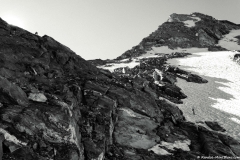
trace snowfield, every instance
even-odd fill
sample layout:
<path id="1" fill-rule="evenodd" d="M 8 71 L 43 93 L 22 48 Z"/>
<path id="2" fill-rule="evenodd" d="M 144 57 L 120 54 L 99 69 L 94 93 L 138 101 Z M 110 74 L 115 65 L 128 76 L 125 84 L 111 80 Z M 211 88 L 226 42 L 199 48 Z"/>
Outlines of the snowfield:
<path id="1" fill-rule="evenodd" d="M 160 54 L 170 54 L 174 52 L 192 53 L 203 52 L 207 52 L 208 50 L 208 48 L 198 48 L 194 47 L 190 48 L 179 48 L 179 47 L 175 49 L 171 49 L 167 46 L 163 46 L 159 47 L 152 47 L 152 50 L 151 51 L 147 51 L 147 53 L 142 55 L 141 57 L 150 57 L 148 56 L 152 57 L 155 53 Z"/>
<path id="2" fill-rule="evenodd" d="M 98 66 L 96 67 L 108 70 L 111 72 L 115 72 L 113 71 L 118 68 L 122 68 L 126 67 L 133 68 L 138 65 L 140 65 L 140 61 L 139 63 L 138 59 L 134 59 L 130 62 L 129 63 L 125 63 L 125 61 L 126 61 L 129 59 L 122 61 L 118 63 L 110 63 L 106 65 Z"/>
<path id="3" fill-rule="evenodd" d="M 203 121 L 216 121 L 227 130 L 226 132 L 240 141 L 240 73 L 240 65 L 239 65 L 231 59 L 236 52 L 226 51 L 219 52 L 210 52 L 196 53 L 186 58 L 173 59 L 168 61 L 170 64 L 181 65 L 178 67 L 187 70 L 197 74 L 208 80 L 208 84 L 199 84 L 188 82 L 179 78 L 177 84 L 189 98 L 183 99 L 183 104 L 178 105 L 183 112 L 187 120 L 197 123 Z M 196 115 L 193 115 L 192 110 L 194 108 Z"/>

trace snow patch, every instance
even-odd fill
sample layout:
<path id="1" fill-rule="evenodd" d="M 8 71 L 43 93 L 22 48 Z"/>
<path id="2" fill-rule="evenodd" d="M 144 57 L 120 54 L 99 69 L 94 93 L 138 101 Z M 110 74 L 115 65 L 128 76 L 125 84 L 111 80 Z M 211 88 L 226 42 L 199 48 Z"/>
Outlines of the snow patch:
<path id="1" fill-rule="evenodd" d="M 231 119 L 231 120 L 239 124 L 240 124 L 240 120 L 237 118 L 233 117 L 229 119 Z"/>
<path id="2" fill-rule="evenodd" d="M 175 143 L 166 142 L 162 141 L 160 145 L 158 146 L 165 147 L 170 150 L 174 151 L 174 148 L 180 149 L 184 151 L 190 151 L 189 145 L 191 144 L 191 141 L 187 139 L 188 140 L 178 141 L 173 142 Z"/>
<path id="3" fill-rule="evenodd" d="M 171 155 L 171 153 L 170 153 L 164 149 L 160 148 L 160 144 L 158 144 L 154 146 L 151 148 L 147 150 L 149 151 L 153 151 L 155 154 L 160 155 Z"/>
<path id="4" fill-rule="evenodd" d="M 193 72 L 201 76 L 205 76 L 209 80 L 208 83 L 203 85 L 186 82 L 183 80 L 178 80 L 177 85 L 184 90 L 183 91 L 188 97 L 187 99 L 183 100 L 183 104 L 179 106 L 183 112 L 187 120 L 195 122 L 204 120 L 207 121 L 216 121 L 227 130 L 226 133 L 239 140 L 240 138 L 240 125 L 236 125 L 236 123 L 239 123 L 240 115 L 240 75 L 239 73 L 240 69 L 240 65 L 234 62 L 231 58 L 237 52 L 227 51 L 219 51 L 217 52 L 211 52 L 195 53 L 191 56 L 176 59 L 174 60 L 178 62 L 177 65 L 180 65 L 180 68 Z M 192 110 L 193 106 L 197 115 L 193 115 Z M 237 118 L 230 118 L 235 117 Z"/>
<path id="5" fill-rule="evenodd" d="M 128 58 L 127 59 L 123 59 L 119 61 L 121 62 L 125 62 L 129 60 Z"/>
<path id="6" fill-rule="evenodd" d="M 240 45 L 238 45 L 238 39 L 236 38 L 235 37 L 240 35 L 240 29 L 238 30 L 231 30 L 231 32 L 223 37 L 220 41 L 219 39 L 218 46 L 220 46 L 229 50 L 240 50 Z"/>
<path id="7" fill-rule="evenodd" d="M 106 65 L 100 66 L 96 66 L 99 68 L 106 69 L 110 71 L 110 72 L 114 72 L 115 69 L 125 67 L 134 68 L 136 66 L 140 65 L 140 63 L 141 62 L 137 61 L 137 59 L 133 59 L 132 62 L 128 63 L 110 63 Z"/>
<path id="8" fill-rule="evenodd" d="M 159 56 L 154 54 L 161 54 L 159 55 L 164 54 L 162 55 L 166 54 L 170 54 L 174 52 L 192 53 L 204 52 L 208 52 L 208 48 L 199 48 L 195 47 L 189 48 L 181 48 L 179 47 L 175 49 L 171 49 L 167 47 L 169 46 L 163 46 L 159 47 L 152 47 L 152 50 L 151 51 L 147 51 L 147 53 L 140 56 L 139 58 L 144 57 L 155 57 Z"/>
<path id="9" fill-rule="evenodd" d="M 148 151 L 152 151 L 156 154 L 161 155 L 169 155 L 172 153 L 170 153 L 164 149 L 160 147 L 163 147 L 169 150 L 173 151 L 175 150 L 174 148 L 180 149 L 184 151 L 190 151 L 189 145 L 191 144 L 191 141 L 187 139 L 188 140 L 178 141 L 173 142 L 175 143 L 166 142 L 162 141 L 161 143 L 156 145 L 149 149 L 148 150 Z"/>
<path id="10" fill-rule="evenodd" d="M 110 72 L 114 72 L 115 69 L 120 68 L 129 67 L 130 69 L 140 65 L 140 61 L 138 60 L 145 58 L 149 58 L 160 57 L 166 54 L 170 54 L 174 52 L 190 53 L 207 52 L 208 50 L 208 48 L 199 48 L 195 47 L 189 48 L 181 48 L 171 49 L 167 47 L 169 46 L 163 46 L 159 47 L 152 47 L 152 49 L 153 50 L 147 51 L 147 53 L 135 58 L 133 58 L 131 62 L 127 63 L 124 63 L 130 59 L 124 59 L 118 62 L 114 63 L 109 63 L 105 65 L 100 66 L 96 66 L 99 68 L 106 69 L 110 71 Z"/>
<path id="11" fill-rule="evenodd" d="M 201 18 L 193 16 L 189 18 L 191 18 L 194 20 L 188 20 L 184 21 L 185 26 L 190 27 L 194 27 L 196 22 L 200 21 L 201 19 Z"/>

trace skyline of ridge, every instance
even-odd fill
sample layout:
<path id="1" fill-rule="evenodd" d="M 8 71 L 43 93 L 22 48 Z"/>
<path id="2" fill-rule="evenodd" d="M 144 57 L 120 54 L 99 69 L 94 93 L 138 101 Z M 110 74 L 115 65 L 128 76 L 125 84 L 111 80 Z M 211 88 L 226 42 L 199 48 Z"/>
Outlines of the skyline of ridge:
<path id="1" fill-rule="evenodd" d="M 180 1 L 161 1 L 153 0 L 150 2 L 143 0 L 134 0 L 126 2 L 105 0 L 101 1 L 81 1 L 61 2 L 54 0 L 50 2 L 45 0 L 41 1 L 35 1 L 25 0 L 20 2 L 15 0 L 10 0 L 0 6 L 0 17 L 7 21 L 11 19 L 22 26 L 19 26 L 33 33 L 38 32 L 39 36 L 48 35 L 70 48 L 75 52 L 85 59 L 95 59 L 99 58 L 104 59 L 112 59 L 117 57 L 132 47 L 136 45 L 145 37 L 158 28 L 158 26 L 167 21 L 168 17 L 173 13 L 182 14 L 189 14 L 193 12 L 199 12 L 221 20 L 227 20 L 240 25 L 240 21 L 237 17 L 240 13 L 238 6 L 240 6 L 240 1 L 235 0 L 229 1 L 218 0 L 206 1 L 192 1 L 188 0 Z"/>

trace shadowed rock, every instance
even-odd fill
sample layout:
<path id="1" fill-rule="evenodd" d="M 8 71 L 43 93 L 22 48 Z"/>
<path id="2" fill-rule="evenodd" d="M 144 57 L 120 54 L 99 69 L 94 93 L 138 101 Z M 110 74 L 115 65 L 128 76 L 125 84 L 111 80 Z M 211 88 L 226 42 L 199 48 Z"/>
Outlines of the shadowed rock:
<path id="1" fill-rule="evenodd" d="M 0 76 L 0 96 L 1 102 L 7 103 L 11 103 L 14 102 L 19 105 L 27 107 L 28 103 L 28 100 L 26 94 L 20 87 L 15 84 L 12 83 L 6 79 L 4 77 Z"/>
<path id="2" fill-rule="evenodd" d="M 206 121 L 204 122 L 208 125 L 207 126 L 216 131 L 221 131 L 222 132 L 227 131 L 216 122 Z"/>

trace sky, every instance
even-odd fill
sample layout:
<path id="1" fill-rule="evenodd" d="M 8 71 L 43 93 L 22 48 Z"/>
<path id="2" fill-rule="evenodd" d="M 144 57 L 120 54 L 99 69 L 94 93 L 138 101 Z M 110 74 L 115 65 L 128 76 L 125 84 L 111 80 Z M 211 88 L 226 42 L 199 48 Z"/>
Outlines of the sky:
<path id="1" fill-rule="evenodd" d="M 240 0 L 0 0 L 0 17 L 10 23 L 16 25 L 33 33 L 38 32 L 39 36 L 47 35 L 53 37 L 54 39 L 67 46 L 77 54 L 87 60 L 100 58 L 103 59 L 112 59 L 117 57 L 129 49 L 139 44 L 143 38 L 147 36 L 156 30 L 158 26 L 167 21 L 168 17 L 173 13 L 184 14 L 189 14 L 193 12 L 198 12 L 213 16 L 214 18 L 222 20 L 228 20 L 238 24 L 240 24 Z"/>

